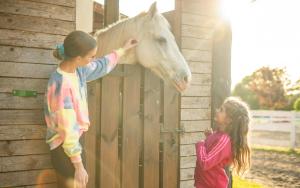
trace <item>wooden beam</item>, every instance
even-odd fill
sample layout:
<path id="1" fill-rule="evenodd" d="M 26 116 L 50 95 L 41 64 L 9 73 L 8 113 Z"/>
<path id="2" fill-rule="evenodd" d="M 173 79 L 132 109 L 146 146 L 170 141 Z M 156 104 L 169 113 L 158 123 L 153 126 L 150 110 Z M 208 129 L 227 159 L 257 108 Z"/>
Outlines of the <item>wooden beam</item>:
<path id="1" fill-rule="evenodd" d="M 72 7 L 68 7 L 50 4 L 48 4 L 40 2 L 36 2 L 20 0 L 0 0 L 0 12 L 4 13 L 8 13 L 22 15 L 32 16 L 62 20 L 71 21 L 75 21 L 75 9 Z"/>
<path id="2" fill-rule="evenodd" d="M 43 110 L 0 110 L 0 127 L 1 125 L 20 124 L 24 125 L 29 124 L 45 124 L 44 116 L 43 114 Z"/>
<path id="3" fill-rule="evenodd" d="M 105 26 L 106 26 L 115 22 L 119 20 L 119 0 L 105 0 L 104 7 L 104 13 L 105 11 L 104 18 L 104 22 Z"/>
<path id="4" fill-rule="evenodd" d="M 52 168 L 52 166 L 50 156 L 49 154 L 43 154 L 41 155 L 36 155 L 18 156 L 0 157 L 0 165 L 1 163 L 0 173 L 6 172 L 17 171 L 29 170 L 46 169 Z"/>
<path id="5" fill-rule="evenodd" d="M 20 171 L 14 172 L 1 173 L 0 178 L 0 187 L 12 187 L 30 185 L 41 184 L 48 183 L 52 183 L 56 181 L 56 175 L 54 170 L 52 169 L 46 169 L 44 170 Z"/>

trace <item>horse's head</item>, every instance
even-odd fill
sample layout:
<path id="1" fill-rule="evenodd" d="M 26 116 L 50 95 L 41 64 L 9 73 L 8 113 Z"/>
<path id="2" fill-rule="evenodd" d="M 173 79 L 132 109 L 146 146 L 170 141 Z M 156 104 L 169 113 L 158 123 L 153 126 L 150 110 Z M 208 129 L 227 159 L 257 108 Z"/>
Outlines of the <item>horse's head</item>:
<path id="1" fill-rule="evenodd" d="M 156 4 L 157 3 L 153 3 L 147 13 L 138 16 L 141 21 L 139 25 L 139 30 L 138 34 L 137 39 L 139 43 L 136 49 L 136 57 L 137 61 L 145 67 L 150 69 L 160 77 L 166 81 L 171 83 L 175 86 L 177 90 L 181 92 L 187 87 L 191 80 L 191 72 L 189 68 L 187 63 L 180 52 L 175 40 L 175 38 L 171 32 L 169 22 L 157 11 Z"/>
<path id="2" fill-rule="evenodd" d="M 156 3 L 153 3 L 147 13 L 143 13 L 135 17 L 118 22 L 106 28 L 106 29 L 97 31 L 95 35 L 98 39 L 98 57 L 108 53 L 113 49 L 115 49 L 123 44 L 129 37 L 137 39 L 139 43 L 136 47 L 120 59 L 120 63 L 127 64 L 133 64 L 137 62 L 141 64 L 152 71 L 161 78 L 175 86 L 178 91 L 182 92 L 188 86 L 191 81 L 191 73 L 187 63 L 180 52 L 177 45 L 168 22 L 157 10 Z"/>

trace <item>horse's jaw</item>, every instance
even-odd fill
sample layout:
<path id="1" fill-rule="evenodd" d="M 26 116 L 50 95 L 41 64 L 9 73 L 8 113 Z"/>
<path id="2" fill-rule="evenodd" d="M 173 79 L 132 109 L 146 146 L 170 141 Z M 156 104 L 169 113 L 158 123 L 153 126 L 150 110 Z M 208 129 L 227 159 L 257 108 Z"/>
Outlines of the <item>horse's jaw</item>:
<path id="1" fill-rule="evenodd" d="M 120 58 L 119 63 L 120 64 L 130 64 L 128 65 L 138 64 L 138 61 L 134 52 L 132 50 L 127 52 Z"/>
<path id="2" fill-rule="evenodd" d="M 172 85 L 178 92 L 183 93 L 189 86 L 191 82 L 191 73 L 186 75 L 186 79 L 178 79 L 178 74 L 176 74 L 176 72 L 165 69 L 164 69 L 161 67 L 150 67 L 152 68 L 148 68 L 164 81 L 167 85 Z"/>

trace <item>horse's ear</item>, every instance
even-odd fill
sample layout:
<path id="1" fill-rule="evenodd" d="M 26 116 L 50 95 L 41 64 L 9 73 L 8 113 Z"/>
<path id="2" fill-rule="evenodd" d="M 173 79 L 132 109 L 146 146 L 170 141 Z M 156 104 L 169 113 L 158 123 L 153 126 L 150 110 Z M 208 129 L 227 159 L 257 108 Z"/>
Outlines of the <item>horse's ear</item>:
<path id="1" fill-rule="evenodd" d="M 153 2 L 150 8 L 149 7 L 148 15 L 152 18 L 157 12 L 157 5 L 155 4 L 157 4 L 155 0 L 154 4 Z"/>

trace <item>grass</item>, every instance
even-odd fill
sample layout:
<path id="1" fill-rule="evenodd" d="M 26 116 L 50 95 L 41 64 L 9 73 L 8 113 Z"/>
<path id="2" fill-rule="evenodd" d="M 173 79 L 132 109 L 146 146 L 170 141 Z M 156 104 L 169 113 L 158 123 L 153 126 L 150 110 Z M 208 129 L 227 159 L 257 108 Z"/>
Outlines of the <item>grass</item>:
<path id="1" fill-rule="evenodd" d="M 300 157 L 300 148 L 295 149 L 291 149 L 286 147 L 280 147 L 262 146 L 252 146 L 252 149 L 255 150 L 266 151 L 282 153 L 290 155 L 293 154 L 299 157 Z M 268 188 L 265 186 L 252 181 L 244 179 L 238 176 L 233 176 L 233 188 Z"/>
<path id="2" fill-rule="evenodd" d="M 265 146 L 252 146 L 252 149 L 255 150 L 268 151 L 282 153 L 290 155 L 290 154 L 294 154 L 299 157 L 300 157 L 300 148 L 292 149 L 285 147 L 281 147 Z"/>
<path id="3" fill-rule="evenodd" d="M 233 176 L 233 186 L 231 187 L 236 188 L 268 188 L 255 182 L 250 181 L 245 179 L 240 178 L 242 177 L 237 176 Z"/>

